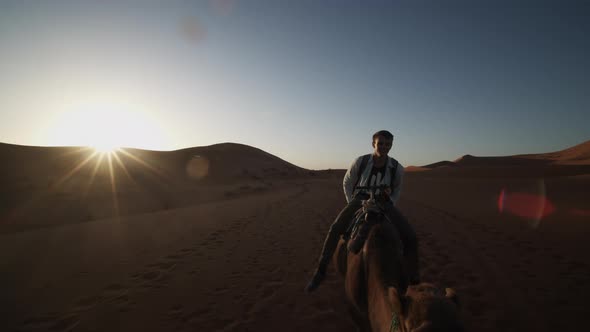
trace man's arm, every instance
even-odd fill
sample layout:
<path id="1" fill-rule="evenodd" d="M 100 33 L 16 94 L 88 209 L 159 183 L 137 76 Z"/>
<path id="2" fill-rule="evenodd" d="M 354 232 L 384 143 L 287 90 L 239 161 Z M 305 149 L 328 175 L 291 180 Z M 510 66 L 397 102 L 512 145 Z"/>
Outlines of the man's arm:
<path id="1" fill-rule="evenodd" d="M 343 180 L 343 188 L 347 203 L 351 201 L 353 196 L 354 186 L 357 180 L 360 175 L 358 173 L 362 156 L 357 158 L 356 158 L 346 173 Z"/>
<path id="2" fill-rule="evenodd" d="M 390 196 L 392 201 L 395 206 L 401 194 L 401 190 L 404 171 L 404 167 L 400 164 L 398 164 L 393 185 L 393 190 L 391 195 Z"/>

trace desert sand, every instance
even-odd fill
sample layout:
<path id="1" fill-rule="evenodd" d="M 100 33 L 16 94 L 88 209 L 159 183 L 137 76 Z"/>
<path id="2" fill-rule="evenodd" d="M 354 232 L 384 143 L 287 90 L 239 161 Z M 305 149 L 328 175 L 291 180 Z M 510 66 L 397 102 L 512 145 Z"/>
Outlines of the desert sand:
<path id="1" fill-rule="evenodd" d="M 113 156 L 110 168 L 106 158 L 97 166 L 98 155 L 78 168 L 92 153 L 78 148 L 44 148 L 0 144 L 1 165 L 0 246 L 0 331 L 352 331 L 356 330 L 347 313 L 342 279 L 331 266 L 326 282 L 312 295 L 302 291 L 315 267 L 326 231 L 344 204 L 341 183 L 344 170 L 307 171 L 262 151 L 242 145 L 226 144 L 168 152 L 128 150 L 129 156 L 119 152 L 120 163 Z M 416 227 L 422 261 L 421 279 L 458 291 L 462 318 L 468 331 L 584 331 L 590 308 L 586 303 L 590 290 L 590 157 L 590 141 L 567 150 L 545 154 L 498 157 L 466 156 L 455 161 L 410 168 L 405 178 L 399 207 Z"/>

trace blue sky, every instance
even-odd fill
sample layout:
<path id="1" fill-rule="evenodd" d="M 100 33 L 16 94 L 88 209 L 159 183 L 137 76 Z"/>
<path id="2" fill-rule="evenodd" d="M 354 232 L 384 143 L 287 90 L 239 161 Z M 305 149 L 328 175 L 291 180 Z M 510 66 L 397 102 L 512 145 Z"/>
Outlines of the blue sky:
<path id="1" fill-rule="evenodd" d="M 556 151 L 590 139 L 590 19 L 590 3 L 586 1 L 265 1 L 218 0 L 214 1 L 0 1 L 0 142 L 30 145 L 98 145 L 102 143 L 160 150 L 167 150 L 235 141 L 257 147 L 305 168 L 347 168 L 354 157 L 371 151 L 371 134 L 379 129 L 389 129 L 396 136 L 392 153 L 403 165 L 421 165 L 467 154 L 491 156 Z"/>

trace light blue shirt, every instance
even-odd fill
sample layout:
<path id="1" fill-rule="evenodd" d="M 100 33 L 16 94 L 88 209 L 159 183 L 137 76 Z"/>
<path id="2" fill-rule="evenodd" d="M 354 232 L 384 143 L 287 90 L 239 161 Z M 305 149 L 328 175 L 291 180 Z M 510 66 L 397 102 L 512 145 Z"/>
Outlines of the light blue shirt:
<path id="1" fill-rule="evenodd" d="M 404 171 L 404 167 L 392 157 L 389 157 L 384 176 L 380 178 L 371 177 L 371 171 L 373 167 L 373 158 L 370 157 L 364 170 L 360 177 L 357 186 L 390 185 L 391 183 L 391 168 L 395 167 L 396 161 L 398 164 L 394 179 L 392 191 L 390 198 L 394 205 L 395 205 L 399 198 L 401 193 L 402 180 Z M 346 173 L 343 180 L 343 186 L 344 192 L 347 202 L 351 201 L 354 194 L 359 190 L 353 191 L 355 183 L 359 177 L 359 171 L 362 160 L 364 156 L 361 156 L 356 158 Z"/>

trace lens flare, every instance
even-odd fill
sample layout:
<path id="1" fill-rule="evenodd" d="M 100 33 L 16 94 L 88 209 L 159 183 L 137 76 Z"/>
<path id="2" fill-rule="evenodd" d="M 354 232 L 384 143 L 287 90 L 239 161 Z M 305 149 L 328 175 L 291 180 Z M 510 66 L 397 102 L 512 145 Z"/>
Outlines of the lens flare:
<path id="1" fill-rule="evenodd" d="M 501 213 L 504 212 L 504 207 L 506 195 L 505 193 L 505 189 L 502 189 L 499 195 L 498 200 L 498 209 Z"/>
<path id="2" fill-rule="evenodd" d="M 590 210 L 585 209 L 581 209 L 575 208 L 573 209 L 571 209 L 570 212 L 572 215 L 579 216 L 590 217 Z"/>
<path id="3" fill-rule="evenodd" d="M 209 173 L 210 161 L 205 157 L 196 155 L 188 162 L 186 167 L 186 171 L 189 176 L 194 179 L 199 180 L 207 176 Z"/>
<path id="4" fill-rule="evenodd" d="M 498 209 L 500 213 L 505 213 L 520 217 L 527 220 L 530 226 L 534 228 L 538 227 L 540 221 L 556 211 L 555 205 L 546 197 L 544 181 L 540 181 L 538 186 L 536 192 L 521 191 L 509 192 L 507 188 L 503 188 L 498 195 Z"/>
<path id="5" fill-rule="evenodd" d="M 161 178 L 165 177 L 165 174 L 141 159 L 130 152 L 126 151 L 122 148 L 113 147 L 112 149 L 100 148 L 94 147 L 94 151 L 88 152 L 89 148 L 83 148 L 73 153 L 86 153 L 89 155 L 80 162 L 72 167 L 69 171 L 56 181 L 52 186 L 56 189 L 63 186 L 79 172 L 87 166 L 92 168 L 89 178 L 83 186 L 81 194 L 85 196 L 89 193 L 98 172 L 103 163 L 107 163 L 113 203 L 113 208 L 116 217 L 120 215 L 120 209 L 118 195 L 119 194 L 116 175 L 117 171 L 115 168 L 116 164 L 130 181 L 135 181 L 124 163 L 134 162 L 138 163 L 154 174 Z M 119 153 L 130 158 L 122 159 Z M 94 160 L 94 165 L 91 164 Z"/>

